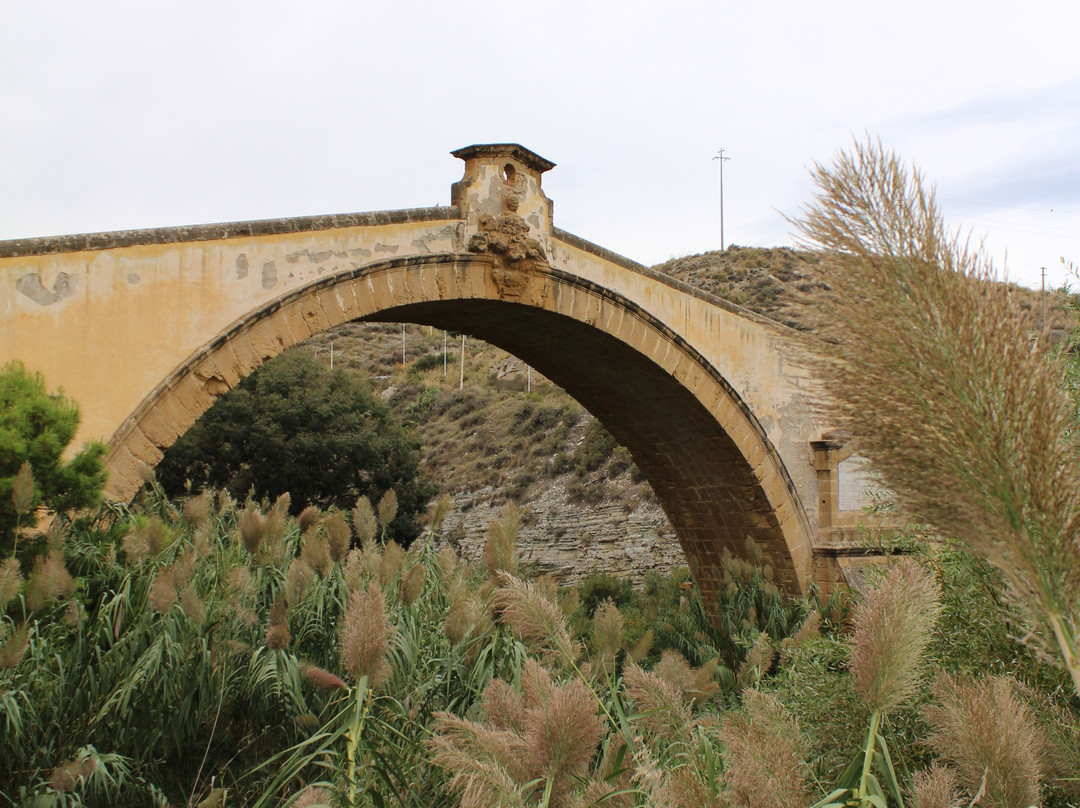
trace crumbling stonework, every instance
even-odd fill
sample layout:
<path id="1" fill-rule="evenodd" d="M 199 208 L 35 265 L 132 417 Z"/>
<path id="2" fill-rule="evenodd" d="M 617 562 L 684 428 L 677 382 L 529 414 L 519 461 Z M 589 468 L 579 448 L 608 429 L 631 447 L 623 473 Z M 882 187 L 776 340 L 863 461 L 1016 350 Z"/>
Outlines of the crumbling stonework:
<path id="1" fill-rule="evenodd" d="M 543 246 L 538 239 L 530 237 L 530 228 L 523 218 L 517 214 L 518 200 L 514 195 L 505 197 L 506 211 L 496 218 L 484 213 L 478 219 L 478 232 L 471 236 L 468 245 L 468 251 L 476 253 L 489 253 L 511 263 L 516 263 L 529 260 L 546 262 L 547 258 Z"/>

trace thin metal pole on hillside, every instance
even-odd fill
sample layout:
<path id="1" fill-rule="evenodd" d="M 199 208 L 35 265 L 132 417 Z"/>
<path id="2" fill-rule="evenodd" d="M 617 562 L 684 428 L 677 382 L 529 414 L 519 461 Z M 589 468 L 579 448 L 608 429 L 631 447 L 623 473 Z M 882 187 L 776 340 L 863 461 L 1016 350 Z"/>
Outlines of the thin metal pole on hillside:
<path id="1" fill-rule="evenodd" d="M 719 167 L 719 211 L 720 233 L 720 249 L 722 252 L 725 248 L 724 227 L 723 183 L 723 163 L 731 158 L 724 156 L 724 150 L 722 147 L 717 154 L 712 159 L 718 161 Z"/>
<path id="2" fill-rule="evenodd" d="M 461 334 L 460 368 L 459 390 L 463 390 L 464 376 L 465 350 L 465 335 Z"/>
<path id="3" fill-rule="evenodd" d="M 402 322 L 402 365 L 406 365 L 406 325 Z"/>
<path id="4" fill-rule="evenodd" d="M 443 348 L 444 360 L 444 381 L 447 376 L 448 365 L 447 358 L 447 333 L 444 329 L 444 344 Z"/>

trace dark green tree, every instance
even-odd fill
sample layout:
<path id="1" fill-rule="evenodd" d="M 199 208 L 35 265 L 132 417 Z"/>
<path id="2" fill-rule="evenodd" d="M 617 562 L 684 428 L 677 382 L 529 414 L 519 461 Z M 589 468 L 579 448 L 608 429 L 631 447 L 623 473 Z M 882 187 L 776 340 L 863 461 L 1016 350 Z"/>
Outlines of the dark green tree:
<path id="1" fill-rule="evenodd" d="M 59 393 L 49 394 L 43 375 L 29 370 L 15 360 L 0 368 L 0 545 L 8 549 L 13 545 L 17 528 L 35 524 L 35 511 L 42 507 L 58 512 L 90 507 L 98 503 L 106 475 L 102 459 L 107 448 L 100 442 L 88 444 L 68 460 L 62 456 L 75 435 L 80 419 L 77 404 Z M 20 490 L 14 498 L 17 479 Z"/>
<path id="2" fill-rule="evenodd" d="M 375 505 L 388 489 L 394 489 L 400 505 L 388 534 L 404 545 L 420 533 L 419 515 L 438 488 L 419 472 L 419 438 L 400 423 L 360 377 L 348 370 L 330 370 L 299 350 L 276 357 L 224 395 L 167 451 L 158 468 L 158 477 L 166 492 L 173 496 L 183 493 L 189 480 L 193 491 L 208 487 L 227 488 L 234 497 L 242 500 L 252 490 L 257 498 L 274 498 L 288 491 L 294 514 L 309 505 L 350 509 L 359 495 L 368 496 Z"/>

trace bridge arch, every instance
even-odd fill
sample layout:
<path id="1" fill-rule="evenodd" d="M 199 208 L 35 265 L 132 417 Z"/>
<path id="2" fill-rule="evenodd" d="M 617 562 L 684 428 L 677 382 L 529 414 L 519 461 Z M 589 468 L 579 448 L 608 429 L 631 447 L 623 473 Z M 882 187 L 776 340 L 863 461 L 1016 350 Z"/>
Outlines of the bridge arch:
<path id="1" fill-rule="evenodd" d="M 111 494 L 128 500 L 139 487 L 141 464 L 156 465 L 164 451 L 222 394 L 267 360 L 294 345 L 349 320 L 374 320 L 415 323 L 468 333 L 513 353 L 556 382 L 598 418 L 629 451 L 672 522 L 703 595 L 708 598 L 719 588 L 721 554 L 744 555 L 748 537 L 762 549 L 780 584 L 793 591 L 804 591 L 811 581 L 812 530 L 791 477 L 756 415 L 716 368 L 675 331 L 633 301 L 608 288 L 540 261 L 506 262 L 486 254 L 446 253 L 410 256 L 371 263 L 307 283 L 242 316 L 186 360 L 141 402 L 111 437 L 108 459 Z"/>

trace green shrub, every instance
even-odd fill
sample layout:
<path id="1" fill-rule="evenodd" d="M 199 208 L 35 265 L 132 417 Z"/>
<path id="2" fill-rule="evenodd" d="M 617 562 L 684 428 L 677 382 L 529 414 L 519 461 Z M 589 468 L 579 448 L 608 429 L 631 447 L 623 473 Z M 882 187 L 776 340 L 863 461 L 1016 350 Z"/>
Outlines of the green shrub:
<path id="1" fill-rule="evenodd" d="M 616 606 L 623 607 L 629 604 L 634 598 L 633 582 L 627 578 L 620 578 L 599 572 L 594 572 L 585 578 L 578 587 L 582 607 L 586 615 L 591 619 L 596 609 L 604 600 L 612 600 Z"/>
<path id="2" fill-rule="evenodd" d="M 429 353 L 418 358 L 409 365 L 409 374 L 416 375 L 438 368 L 443 368 L 444 362 L 444 356 L 440 353 Z"/>
<path id="3" fill-rule="evenodd" d="M 603 425 L 595 419 L 589 422 L 584 436 L 581 443 L 575 450 L 572 457 L 572 462 L 576 476 L 583 477 L 589 473 L 598 470 L 610 457 L 612 453 L 618 445 L 615 440 Z"/>
<path id="4" fill-rule="evenodd" d="M 362 380 L 347 370 L 330 370 L 301 351 L 290 351 L 270 361 L 223 396 L 166 452 L 157 472 L 166 491 L 173 497 L 185 492 L 189 483 L 194 491 L 216 487 L 226 487 L 235 499 L 243 499 L 251 490 L 257 498 L 275 499 L 288 491 L 294 514 L 311 505 L 348 510 L 360 495 L 376 501 L 389 489 L 395 490 L 400 507 L 389 534 L 405 545 L 420 533 L 419 515 L 438 488 L 419 470 L 419 437 L 400 423 Z"/>
<path id="5" fill-rule="evenodd" d="M 19 362 L 11 362 L 0 368 L 0 551 L 13 544 L 17 528 L 34 526 L 36 509 L 43 507 L 59 512 L 96 506 L 106 477 L 103 462 L 106 447 L 100 443 L 90 443 L 68 459 L 63 458 L 65 451 L 74 437 L 80 418 L 77 404 L 59 394 L 48 393 L 44 376 L 28 370 Z M 19 479 L 19 494 L 13 497 Z"/>

